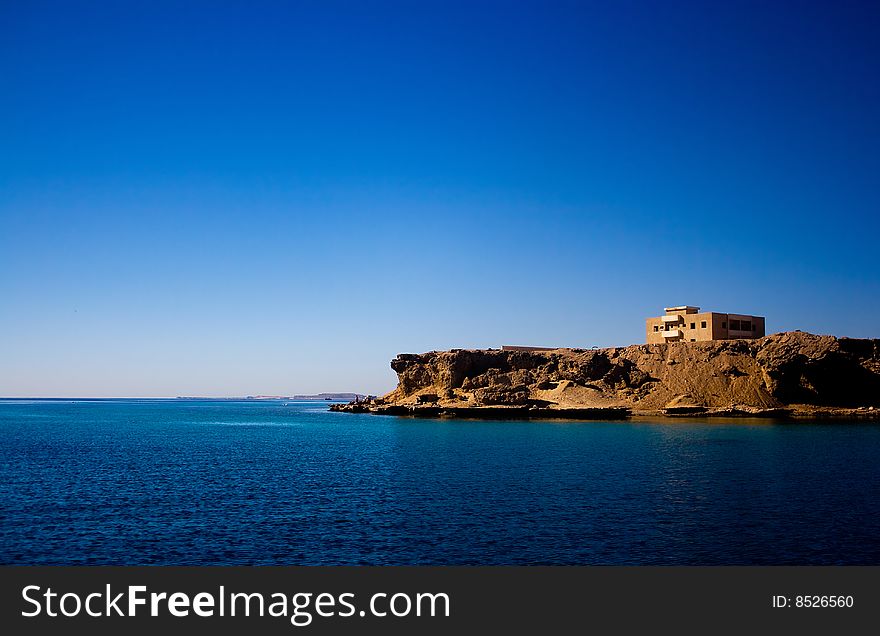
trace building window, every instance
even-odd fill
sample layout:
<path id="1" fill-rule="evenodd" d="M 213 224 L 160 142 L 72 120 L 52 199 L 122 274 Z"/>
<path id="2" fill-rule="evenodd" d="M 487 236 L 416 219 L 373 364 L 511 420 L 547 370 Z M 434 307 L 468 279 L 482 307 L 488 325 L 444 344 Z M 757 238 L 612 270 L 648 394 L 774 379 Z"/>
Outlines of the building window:
<path id="1" fill-rule="evenodd" d="M 701 328 L 705 329 L 707 326 L 707 322 L 705 321 L 701 321 Z"/>
<path id="2" fill-rule="evenodd" d="M 751 325 L 750 321 L 742 321 L 741 324 L 741 330 L 746 331 L 751 331 Z"/>
<path id="3" fill-rule="evenodd" d="M 730 329 L 733 330 L 739 330 L 740 328 L 740 321 L 738 320 L 730 320 Z"/>
<path id="4" fill-rule="evenodd" d="M 753 323 L 752 326 L 752 331 L 755 332 L 756 332 L 756 323 Z"/>
<path id="5" fill-rule="evenodd" d="M 721 324 L 721 328 L 723 329 L 727 329 L 727 325 L 726 321 L 723 321 Z"/>
<path id="6" fill-rule="evenodd" d="M 695 323 L 690 323 L 690 329 L 695 329 Z"/>
<path id="7" fill-rule="evenodd" d="M 657 325 L 654 325 L 653 328 L 654 332 L 658 332 L 659 330 Z"/>

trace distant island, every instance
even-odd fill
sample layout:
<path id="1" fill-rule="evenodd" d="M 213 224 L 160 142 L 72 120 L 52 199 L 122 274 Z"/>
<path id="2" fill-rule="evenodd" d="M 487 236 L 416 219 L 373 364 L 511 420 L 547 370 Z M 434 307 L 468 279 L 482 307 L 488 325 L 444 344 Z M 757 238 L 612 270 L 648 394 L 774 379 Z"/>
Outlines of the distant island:
<path id="1" fill-rule="evenodd" d="M 779 416 L 815 416 L 880 417 L 880 340 L 843 338 L 793 331 L 752 339 L 713 340 L 700 342 L 682 341 L 597 349 L 511 347 L 506 349 L 433 351 L 421 354 L 400 354 L 390 363 L 399 380 L 396 390 L 382 397 L 331 406 L 333 410 L 379 414 L 499 418 L 620 418 L 632 415 Z"/>
<path id="2" fill-rule="evenodd" d="M 258 395 L 239 397 L 223 397 L 191 396 L 176 396 L 180 400 L 281 400 L 304 401 L 313 400 L 336 401 L 356 401 L 360 400 L 371 399 L 375 397 L 370 395 L 347 392 L 341 392 L 337 393 L 301 394 L 287 396 L 277 395 Z"/>

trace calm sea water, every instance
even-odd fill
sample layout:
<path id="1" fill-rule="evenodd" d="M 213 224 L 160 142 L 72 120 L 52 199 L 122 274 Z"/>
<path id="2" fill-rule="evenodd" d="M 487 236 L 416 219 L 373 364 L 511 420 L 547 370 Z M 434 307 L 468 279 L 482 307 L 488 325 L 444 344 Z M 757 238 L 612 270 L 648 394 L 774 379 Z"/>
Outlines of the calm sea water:
<path id="1" fill-rule="evenodd" d="M 132 401 L 0 403 L 0 564 L 880 564 L 880 425 L 852 423 L 688 422 L 571 423 L 444 421 L 329 413 L 326 403 Z"/>

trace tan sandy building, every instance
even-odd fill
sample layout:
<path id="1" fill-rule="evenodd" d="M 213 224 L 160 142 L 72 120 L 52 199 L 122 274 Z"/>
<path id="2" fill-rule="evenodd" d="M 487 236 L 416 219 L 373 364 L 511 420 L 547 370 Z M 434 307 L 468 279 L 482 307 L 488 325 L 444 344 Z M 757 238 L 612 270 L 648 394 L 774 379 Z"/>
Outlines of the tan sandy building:
<path id="1" fill-rule="evenodd" d="M 646 318 L 646 342 L 650 344 L 680 341 L 704 341 L 763 337 L 765 333 L 765 317 L 711 312 L 701 312 L 699 307 L 689 306 L 665 307 L 665 316 Z"/>

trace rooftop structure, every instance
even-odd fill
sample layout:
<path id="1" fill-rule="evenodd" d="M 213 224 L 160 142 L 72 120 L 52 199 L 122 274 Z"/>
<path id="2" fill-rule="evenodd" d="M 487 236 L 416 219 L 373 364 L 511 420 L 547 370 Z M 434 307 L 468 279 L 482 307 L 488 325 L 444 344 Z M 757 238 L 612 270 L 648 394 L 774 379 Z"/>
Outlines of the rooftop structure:
<path id="1" fill-rule="evenodd" d="M 664 316 L 646 318 L 646 342 L 650 344 L 681 341 L 688 341 L 692 342 L 734 339 L 759 338 L 765 336 L 765 317 L 751 315 L 711 312 L 701 312 L 698 306 L 685 306 L 666 307 Z"/>

